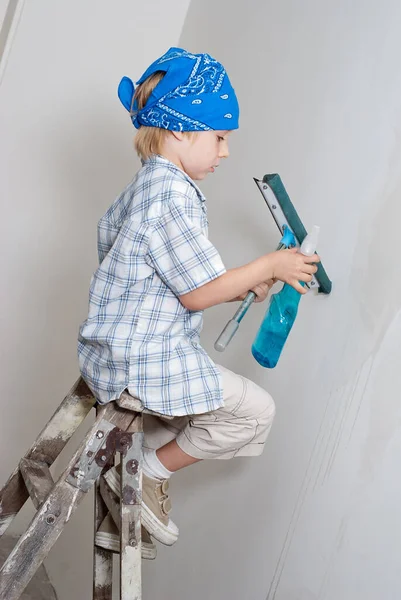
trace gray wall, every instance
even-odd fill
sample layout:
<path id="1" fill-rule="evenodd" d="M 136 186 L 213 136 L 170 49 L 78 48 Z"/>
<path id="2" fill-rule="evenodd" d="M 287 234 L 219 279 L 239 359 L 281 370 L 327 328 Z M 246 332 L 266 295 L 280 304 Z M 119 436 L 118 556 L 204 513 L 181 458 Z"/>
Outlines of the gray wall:
<path id="1" fill-rule="evenodd" d="M 277 400 L 277 418 L 262 458 L 198 464 L 177 474 L 172 480 L 173 517 L 182 530 L 179 542 L 172 548 L 160 547 L 157 562 L 144 565 L 145 600 L 393 600 L 399 596 L 400 513 L 401 489 L 397 475 L 401 454 L 400 367 L 400 286 L 398 246 L 400 207 L 401 5 L 396 0 L 280 1 L 192 1 L 179 43 L 193 51 L 207 51 L 225 63 L 242 105 L 241 129 L 232 136 L 230 159 L 201 186 L 208 197 L 210 234 L 229 268 L 239 265 L 275 248 L 279 236 L 252 178 L 278 171 L 306 227 L 321 225 L 320 253 L 335 286 L 331 298 L 303 297 L 299 317 L 278 367 L 270 373 L 257 365 L 249 350 L 266 306 L 253 306 L 226 354 L 216 355 L 212 345 L 221 327 L 233 312 L 233 304 L 208 310 L 203 341 L 215 359 L 264 385 Z M 167 12 L 165 2 L 147 4 L 92 2 L 52 3 L 26 3 L 1 88 L 1 162 L 7 176 L 0 179 L 3 214 L 2 290 L 1 301 L 2 366 L 1 477 L 3 481 L 76 377 L 76 330 L 86 311 L 88 281 L 96 262 L 96 221 L 139 165 L 131 149 L 132 132 L 123 109 L 116 104 L 115 89 L 121 74 L 136 76 L 157 55 L 178 41 L 188 2 L 176 0 Z M 61 599 L 91 597 L 90 497 L 60 540 L 48 565 Z"/>
<path id="2" fill-rule="evenodd" d="M 398 558 L 401 550 L 399 461 L 401 457 L 400 406 L 400 296 L 399 258 L 401 81 L 401 5 L 396 0 L 337 2 L 303 0 L 255 1 L 234 3 L 193 0 L 180 42 L 194 51 L 208 51 L 223 61 L 238 92 L 242 112 L 241 129 L 232 136 L 232 156 L 203 187 L 208 197 L 211 235 L 229 266 L 237 266 L 275 247 L 279 235 L 251 177 L 278 171 L 306 226 L 321 225 L 320 253 L 335 286 L 331 298 L 308 296 L 302 300 L 299 317 L 278 367 L 270 372 L 256 365 L 249 348 L 265 309 L 261 306 L 252 308 L 227 354 L 214 357 L 265 386 L 277 400 L 277 418 L 262 459 L 199 468 L 195 495 L 176 516 L 181 526 L 202 521 L 198 531 L 193 531 L 193 551 L 180 554 L 184 568 L 198 570 L 203 576 L 191 598 L 267 600 L 392 600 L 398 597 L 401 585 Z M 232 313 L 231 305 L 209 311 L 203 342 L 211 349 L 216 332 Z M 180 584 L 173 582 L 169 598 L 184 597 Z"/>

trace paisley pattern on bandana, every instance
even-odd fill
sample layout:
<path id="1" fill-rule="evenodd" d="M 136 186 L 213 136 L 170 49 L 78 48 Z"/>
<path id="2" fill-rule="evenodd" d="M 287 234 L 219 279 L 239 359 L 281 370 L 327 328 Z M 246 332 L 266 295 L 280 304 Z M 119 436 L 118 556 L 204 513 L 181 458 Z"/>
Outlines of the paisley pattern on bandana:
<path id="1" fill-rule="evenodd" d="M 125 76 L 120 82 L 118 94 L 122 103 L 130 112 L 133 124 L 138 128 L 142 125 L 180 131 L 230 130 L 238 128 L 239 108 L 236 96 L 223 65 L 208 54 L 193 54 L 179 48 L 172 48 L 148 68 L 137 83 L 140 84 L 154 72 L 164 71 L 165 75 L 153 91 L 143 109 L 139 111 L 135 101 L 133 103 L 134 86 L 131 80 Z"/>

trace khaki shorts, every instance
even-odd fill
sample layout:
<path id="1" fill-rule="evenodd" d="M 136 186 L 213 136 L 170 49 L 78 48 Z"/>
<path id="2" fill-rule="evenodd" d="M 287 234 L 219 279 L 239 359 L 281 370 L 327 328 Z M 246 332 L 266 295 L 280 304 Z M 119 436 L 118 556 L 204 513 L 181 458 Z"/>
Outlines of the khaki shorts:
<path id="1" fill-rule="evenodd" d="M 275 405 L 271 396 L 255 383 L 221 366 L 217 365 L 222 374 L 223 386 L 224 407 L 211 412 L 195 415 L 165 419 L 144 413 L 144 446 L 153 449 L 157 449 L 174 439 L 182 450 L 194 458 L 203 459 L 228 459 L 238 456 L 257 456 L 261 454 L 275 414 Z"/>

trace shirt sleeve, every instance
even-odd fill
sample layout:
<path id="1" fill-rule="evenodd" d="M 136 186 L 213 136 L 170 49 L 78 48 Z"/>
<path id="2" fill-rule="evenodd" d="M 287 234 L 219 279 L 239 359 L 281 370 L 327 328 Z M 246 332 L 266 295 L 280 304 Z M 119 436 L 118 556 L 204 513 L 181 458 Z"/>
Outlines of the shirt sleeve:
<path id="1" fill-rule="evenodd" d="M 203 232 L 200 226 L 196 224 L 195 219 L 190 218 L 185 202 L 185 198 L 178 197 L 170 199 L 167 207 L 151 233 L 149 241 L 148 261 L 165 284 L 179 297 L 200 287 L 224 274 L 226 270 L 219 253 Z"/>

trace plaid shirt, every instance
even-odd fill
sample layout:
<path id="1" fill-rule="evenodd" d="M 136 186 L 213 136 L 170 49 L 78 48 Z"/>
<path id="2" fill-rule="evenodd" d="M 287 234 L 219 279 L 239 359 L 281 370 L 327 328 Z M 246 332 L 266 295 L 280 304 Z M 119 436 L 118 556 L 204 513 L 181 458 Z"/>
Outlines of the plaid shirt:
<path id="1" fill-rule="evenodd" d="M 98 248 L 100 265 L 91 280 L 88 318 L 80 327 L 78 349 L 81 374 L 101 404 L 117 399 L 126 388 L 131 395 L 140 399 L 146 408 L 168 415 L 197 414 L 214 410 L 224 405 L 219 371 L 199 343 L 204 311 L 190 311 L 181 304 L 179 296 L 190 292 L 223 274 L 225 268 L 217 251 L 208 239 L 205 199 L 198 187 L 183 171 L 163 157 L 156 155 L 145 161 L 134 179 L 101 219 L 98 226 Z"/>

